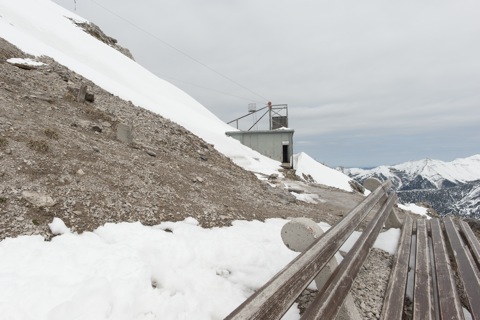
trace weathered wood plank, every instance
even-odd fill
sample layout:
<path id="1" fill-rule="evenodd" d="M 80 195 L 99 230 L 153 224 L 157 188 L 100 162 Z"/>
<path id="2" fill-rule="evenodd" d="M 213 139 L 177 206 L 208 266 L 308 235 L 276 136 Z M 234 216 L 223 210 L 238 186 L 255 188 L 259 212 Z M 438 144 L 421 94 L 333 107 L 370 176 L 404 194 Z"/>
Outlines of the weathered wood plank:
<path id="1" fill-rule="evenodd" d="M 390 320 L 391 319 L 402 319 L 406 287 L 409 268 L 409 261 L 412 238 L 413 220 L 410 216 L 407 216 L 404 223 L 394 263 L 387 288 L 382 313 L 380 319 Z"/>
<path id="2" fill-rule="evenodd" d="M 433 320 L 434 316 L 432 278 L 430 264 L 430 254 L 428 248 L 428 237 L 426 225 L 424 218 L 417 220 L 417 239 L 416 252 L 415 273 L 413 302 L 413 320 Z"/>
<path id="3" fill-rule="evenodd" d="M 317 319 L 335 319 L 354 281 L 369 252 L 389 215 L 397 199 L 396 194 L 391 194 L 387 201 L 372 219 L 355 244 L 338 267 L 336 272 L 330 278 L 324 286 L 301 318 L 306 320 Z"/>
<path id="4" fill-rule="evenodd" d="M 264 320 L 271 319 L 280 319 L 301 293 L 328 262 L 349 236 L 369 212 L 374 205 L 384 196 L 386 191 L 391 187 L 391 181 L 387 181 L 383 184 L 356 207 L 349 212 L 345 217 L 313 243 L 309 249 L 301 254 L 290 263 L 268 282 L 231 313 L 226 319 Z"/>
<path id="5" fill-rule="evenodd" d="M 480 320 L 480 280 L 475 266 L 470 254 L 465 249 L 464 245 L 451 217 L 449 217 L 444 219 L 444 224 L 448 240 L 456 261 L 458 273 L 462 282 L 468 302 L 470 311 L 473 319 Z"/>
<path id="6" fill-rule="evenodd" d="M 467 244 L 477 265 L 477 268 L 480 269 L 480 243 L 476 236 L 473 233 L 469 225 L 464 221 L 460 221 L 460 226 L 463 233 L 465 237 L 466 241 Z"/>
<path id="7" fill-rule="evenodd" d="M 436 273 L 436 283 L 438 292 L 439 308 L 439 313 L 442 319 L 464 319 L 464 317 L 455 282 L 449 259 L 448 253 L 446 245 L 439 220 L 437 219 L 430 220 L 432 241 L 434 257 L 434 262 Z"/>

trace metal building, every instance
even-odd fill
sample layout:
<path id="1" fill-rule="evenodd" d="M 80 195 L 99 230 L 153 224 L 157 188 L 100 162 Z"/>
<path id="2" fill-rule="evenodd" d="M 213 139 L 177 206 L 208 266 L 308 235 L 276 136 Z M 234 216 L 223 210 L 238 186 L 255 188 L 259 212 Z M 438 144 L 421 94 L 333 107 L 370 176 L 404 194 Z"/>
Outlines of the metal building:
<path id="1" fill-rule="evenodd" d="M 229 131 L 225 134 L 239 141 L 243 144 L 274 160 L 280 161 L 285 168 L 293 168 L 293 138 L 294 130 L 288 128 L 288 112 L 287 105 L 272 105 L 270 102 L 266 107 L 258 110 L 249 105 L 249 113 L 228 123 L 236 122 L 238 129 L 238 120 L 262 110 L 267 109 L 265 114 L 269 114 L 269 130 L 250 130 L 262 119 L 263 115 L 252 127 L 246 131 Z"/>

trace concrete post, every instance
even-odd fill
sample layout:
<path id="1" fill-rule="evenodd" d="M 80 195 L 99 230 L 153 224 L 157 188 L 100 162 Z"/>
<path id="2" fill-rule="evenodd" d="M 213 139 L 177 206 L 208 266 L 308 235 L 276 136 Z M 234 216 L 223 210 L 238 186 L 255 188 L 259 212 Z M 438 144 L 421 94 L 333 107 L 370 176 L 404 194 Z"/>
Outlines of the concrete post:
<path id="1" fill-rule="evenodd" d="M 291 221 L 284 225 L 281 231 L 281 236 L 284 243 L 291 250 L 298 252 L 303 252 L 317 239 L 325 232 L 313 221 L 307 218 L 294 218 Z M 353 297 L 349 293 L 345 299 L 339 313 L 336 318 L 338 320 L 360 320 L 362 319 L 354 303 Z M 322 288 L 335 269 L 339 265 L 334 256 L 330 261 L 322 270 L 315 279 L 315 282 L 318 289 Z"/>
<path id="2" fill-rule="evenodd" d="M 87 92 L 87 85 L 85 84 L 81 84 L 81 85 L 78 92 L 77 99 L 78 102 L 83 102 L 85 101 L 85 97 Z"/>
<path id="3" fill-rule="evenodd" d="M 118 140 L 126 144 L 131 144 L 133 141 L 133 127 L 122 123 L 118 123 L 117 125 L 116 132 L 116 136 Z"/>

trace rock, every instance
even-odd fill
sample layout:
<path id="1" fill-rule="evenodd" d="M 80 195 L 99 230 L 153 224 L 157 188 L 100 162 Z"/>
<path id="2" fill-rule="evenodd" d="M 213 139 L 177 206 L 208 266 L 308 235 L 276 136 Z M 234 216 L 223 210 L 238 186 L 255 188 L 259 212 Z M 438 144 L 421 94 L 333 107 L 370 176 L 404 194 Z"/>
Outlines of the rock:
<path id="1" fill-rule="evenodd" d="M 27 191 L 23 191 L 22 194 L 22 198 L 27 201 L 33 205 L 37 207 L 51 207 L 55 205 L 56 203 L 51 197 L 45 194 L 34 192 Z"/>
<path id="2" fill-rule="evenodd" d="M 293 192 L 298 194 L 302 194 L 305 193 L 305 190 L 301 189 L 297 187 L 288 187 L 287 190 L 289 192 Z"/>
<path id="3" fill-rule="evenodd" d="M 156 157 L 157 157 L 157 154 L 154 152 L 150 150 L 146 150 L 146 152 L 149 156 Z"/>
<path id="4" fill-rule="evenodd" d="M 100 133 L 104 130 L 99 126 L 97 125 L 93 125 L 91 128 L 92 130 L 96 132 Z"/>
<path id="5" fill-rule="evenodd" d="M 96 152 L 100 152 L 100 149 L 98 147 L 94 146 L 91 148 Z"/>
<path id="6" fill-rule="evenodd" d="M 79 120 L 76 122 L 72 123 L 72 125 L 70 126 L 76 127 L 80 127 L 84 129 L 86 129 L 90 127 L 90 122 L 87 120 Z"/>
<path id="7" fill-rule="evenodd" d="M 197 176 L 197 178 L 196 176 L 193 180 L 193 182 L 203 183 L 204 181 L 204 179 L 202 178 Z"/>
<path id="8" fill-rule="evenodd" d="M 76 174 L 79 176 L 81 176 L 85 175 L 85 173 L 82 169 L 78 169 L 80 170 L 77 170 Z"/>
<path id="9" fill-rule="evenodd" d="M 351 186 L 353 190 L 358 192 L 362 194 L 364 194 L 365 190 L 365 187 L 361 185 L 361 184 L 356 181 L 352 179 L 352 180 L 349 181 L 349 185 Z"/>
<path id="10" fill-rule="evenodd" d="M 89 102 L 94 102 L 94 94 L 90 93 L 87 92 L 85 95 L 85 100 Z"/>
<path id="11" fill-rule="evenodd" d="M 279 175 L 276 173 L 272 173 L 274 174 L 270 174 L 270 176 L 268 178 L 269 181 L 273 181 L 278 179 Z"/>

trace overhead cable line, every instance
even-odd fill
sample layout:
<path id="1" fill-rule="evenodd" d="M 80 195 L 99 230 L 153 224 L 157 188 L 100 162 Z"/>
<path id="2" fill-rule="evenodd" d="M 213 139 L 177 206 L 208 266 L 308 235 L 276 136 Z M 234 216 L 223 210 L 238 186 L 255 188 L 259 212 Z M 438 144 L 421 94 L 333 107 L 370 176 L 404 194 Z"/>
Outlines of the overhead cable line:
<path id="1" fill-rule="evenodd" d="M 194 86 L 199 88 L 216 92 L 220 94 L 226 95 L 229 96 L 248 101 L 253 102 L 262 103 L 262 102 L 252 99 L 239 96 L 230 94 L 225 92 L 220 91 L 215 89 L 206 87 L 192 83 L 177 79 L 173 78 L 169 76 L 164 76 L 166 75 L 158 74 L 163 78 L 168 79 L 172 81 L 180 82 L 189 85 Z"/>
<path id="2" fill-rule="evenodd" d="M 108 8 L 94 0 L 89 0 L 94 3 L 108 12 L 113 15 L 134 27 L 135 28 L 147 34 L 153 38 L 188 58 L 220 76 L 225 79 L 231 82 L 253 94 L 261 98 L 265 101 L 268 101 L 268 99 L 248 88 L 229 77 L 212 68 L 204 63 L 200 61 L 192 56 L 161 39 L 154 34 L 146 30 L 127 19 L 114 12 Z"/>

